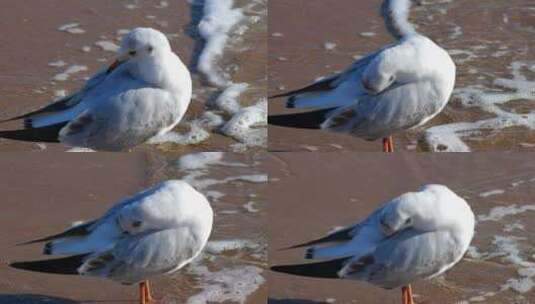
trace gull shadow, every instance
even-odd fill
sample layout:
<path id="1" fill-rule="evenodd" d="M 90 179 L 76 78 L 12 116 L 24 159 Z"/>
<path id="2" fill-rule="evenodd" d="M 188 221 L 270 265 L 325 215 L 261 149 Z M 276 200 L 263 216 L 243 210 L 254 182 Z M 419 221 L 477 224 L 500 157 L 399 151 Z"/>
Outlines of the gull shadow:
<path id="1" fill-rule="evenodd" d="M 201 53 L 204 48 L 206 43 L 203 37 L 199 34 L 198 26 L 203 16 L 205 4 L 205 0 L 195 0 L 191 1 L 190 18 L 190 23 L 186 27 L 186 31 L 187 35 L 191 37 L 195 41 L 193 51 L 189 65 L 190 71 L 195 73 L 197 72 L 198 62 Z"/>
<path id="2" fill-rule="evenodd" d="M 65 298 L 56 297 L 52 296 L 35 294 L 0 294 L 0 304 L 79 304 L 83 303 L 87 304 L 92 303 L 138 303 L 133 300 L 83 300 L 77 301 Z"/>
<path id="3" fill-rule="evenodd" d="M 43 303 L 52 304 L 69 304 L 80 303 L 69 299 L 62 298 L 43 295 L 31 294 L 0 294 L 0 304 L 45 304 Z"/>
<path id="4" fill-rule="evenodd" d="M 270 304 L 325 304 L 328 302 L 322 301 L 316 301 L 300 299 L 279 299 L 269 298 L 267 303 Z"/>

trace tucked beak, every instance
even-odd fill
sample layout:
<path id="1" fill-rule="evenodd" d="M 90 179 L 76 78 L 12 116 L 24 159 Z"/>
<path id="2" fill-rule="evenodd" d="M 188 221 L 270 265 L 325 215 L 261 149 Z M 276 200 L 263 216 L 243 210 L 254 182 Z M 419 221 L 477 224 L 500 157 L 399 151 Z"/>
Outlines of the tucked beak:
<path id="1" fill-rule="evenodd" d="M 363 88 L 364 88 L 366 92 L 372 95 L 378 94 L 377 93 L 376 89 L 371 86 L 367 79 L 362 79 L 361 83 Z"/>
<path id="2" fill-rule="evenodd" d="M 394 231 L 384 220 L 382 217 L 380 220 L 380 227 L 382 228 L 383 232 L 386 236 L 390 236 Z"/>
<path id="3" fill-rule="evenodd" d="M 106 72 L 106 74 L 109 74 L 119 66 L 129 59 L 128 54 L 124 54 L 117 57 L 115 61 L 110 65 Z"/>

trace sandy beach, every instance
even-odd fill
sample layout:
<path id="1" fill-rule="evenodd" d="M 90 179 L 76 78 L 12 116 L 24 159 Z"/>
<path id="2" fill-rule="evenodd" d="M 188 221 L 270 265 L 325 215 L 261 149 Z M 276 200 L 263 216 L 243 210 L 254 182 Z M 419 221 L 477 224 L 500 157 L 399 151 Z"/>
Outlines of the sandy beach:
<path id="1" fill-rule="evenodd" d="M 533 248 L 535 244 L 529 233 L 533 227 L 533 199 L 535 175 L 530 161 L 532 154 L 476 154 L 422 155 L 402 154 L 393 156 L 372 154 L 336 153 L 276 153 L 269 158 L 270 185 L 268 191 L 268 238 L 270 265 L 304 262 L 302 250 L 279 250 L 286 247 L 322 236 L 333 228 L 351 224 L 365 217 L 382 203 L 408 191 L 414 191 L 427 182 L 445 184 L 468 201 L 477 217 L 476 233 L 470 251 L 459 264 L 443 276 L 431 281 L 420 281 L 413 285 L 416 303 L 530 303 L 535 295 L 533 287 L 533 274 L 528 271 L 534 266 Z M 269 303 L 400 303 L 400 290 L 384 290 L 362 282 L 311 279 L 274 273 L 270 273 L 268 284 L 270 289 Z"/>
<path id="2" fill-rule="evenodd" d="M 532 2 L 527 0 L 503 1 L 449 1 L 429 0 L 412 10 L 411 21 L 417 24 L 417 29 L 449 52 L 457 66 L 457 79 L 454 93 L 449 104 L 441 114 L 423 127 L 394 136 L 398 150 L 413 151 L 463 151 L 532 150 L 534 145 L 533 126 L 529 121 L 533 111 L 533 93 L 535 85 L 533 42 L 535 33 L 531 25 L 535 19 L 535 11 Z M 356 59 L 393 41 L 387 33 L 378 12 L 381 1 L 319 0 L 300 0 L 292 1 L 274 0 L 269 2 L 269 96 L 304 86 L 319 78 L 343 70 Z M 270 126 L 270 151 L 331 151 L 342 150 L 365 151 L 380 151 L 381 143 L 368 142 L 345 135 L 333 134 L 315 130 L 299 130 Z M 284 109 L 282 98 L 270 102 L 269 115 L 296 112 L 300 111 Z"/>

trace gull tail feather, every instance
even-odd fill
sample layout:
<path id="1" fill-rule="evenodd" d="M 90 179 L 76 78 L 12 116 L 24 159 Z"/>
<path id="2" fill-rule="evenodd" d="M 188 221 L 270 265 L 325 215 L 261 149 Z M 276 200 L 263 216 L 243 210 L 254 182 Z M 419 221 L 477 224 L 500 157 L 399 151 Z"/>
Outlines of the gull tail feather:
<path id="1" fill-rule="evenodd" d="M 303 88 L 274 95 L 267 98 L 272 99 L 283 97 L 294 97 L 297 95 L 308 93 L 312 93 L 325 92 L 330 90 L 333 88 L 332 85 L 337 78 L 336 75 L 316 82 Z"/>
<path id="2" fill-rule="evenodd" d="M 12 130 L 0 131 L 0 138 L 31 142 L 46 142 L 55 143 L 59 142 L 58 135 L 60 131 L 68 122 L 60 123 L 44 127 L 24 129 L 18 130 Z"/>
<path id="3" fill-rule="evenodd" d="M 290 114 L 272 115 L 268 116 L 268 124 L 277 126 L 294 128 L 307 129 L 321 129 L 321 124 L 325 121 L 326 117 L 334 108 L 328 108 L 330 109 L 325 109 L 306 112 L 300 113 Z"/>
<path id="4" fill-rule="evenodd" d="M 32 261 L 16 262 L 9 264 L 10 267 L 23 270 L 46 273 L 60 274 L 71 275 L 75 275 L 79 274 L 78 269 L 84 262 L 85 258 L 90 254 L 84 254 L 55 259 L 43 260 Z"/>
<path id="5" fill-rule="evenodd" d="M 304 247 L 309 247 L 315 245 L 329 243 L 340 242 L 347 241 L 352 239 L 351 231 L 352 231 L 354 227 L 350 227 L 342 229 L 329 234 L 327 236 L 310 241 L 303 243 L 284 248 L 280 250 L 287 250 L 299 248 Z"/>
<path id="6" fill-rule="evenodd" d="M 301 276 L 317 278 L 339 278 L 338 272 L 345 266 L 346 262 L 352 258 L 347 257 L 345 258 L 337 259 L 323 262 L 303 264 L 272 266 L 270 270 L 277 272 Z"/>
<path id="7" fill-rule="evenodd" d="M 37 243 L 46 242 L 62 238 L 75 237 L 81 237 L 86 235 L 90 233 L 90 228 L 96 221 L 94 220 L 74 226 L 60 233 L 33 240 L 32 240 L 17 244 L 15 245 L 18 246 L 27 245 Z"/>

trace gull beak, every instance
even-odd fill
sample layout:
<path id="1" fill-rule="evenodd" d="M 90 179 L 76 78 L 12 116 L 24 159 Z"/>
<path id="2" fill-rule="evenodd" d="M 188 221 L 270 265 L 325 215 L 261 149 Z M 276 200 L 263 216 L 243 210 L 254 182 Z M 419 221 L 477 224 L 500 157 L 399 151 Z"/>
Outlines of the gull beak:
<path id="1" fill-rule="evenodd" d="M 377 92 L 370 84 L 367 79 L 362 79 L 361 84 L 363 88 L 364 88 L 366 92 L 372 95 L 376 95 L 377 93 Z"/>
<path id="2" fill-rule="evenodd" d="M 129 57 L 128 54 L 124 54 L 119 56 L 118 56 L 114 62 L 109 66 L 106 72 L 106 74 L 109 74 L 126 61 L 127 61 Z"/>

